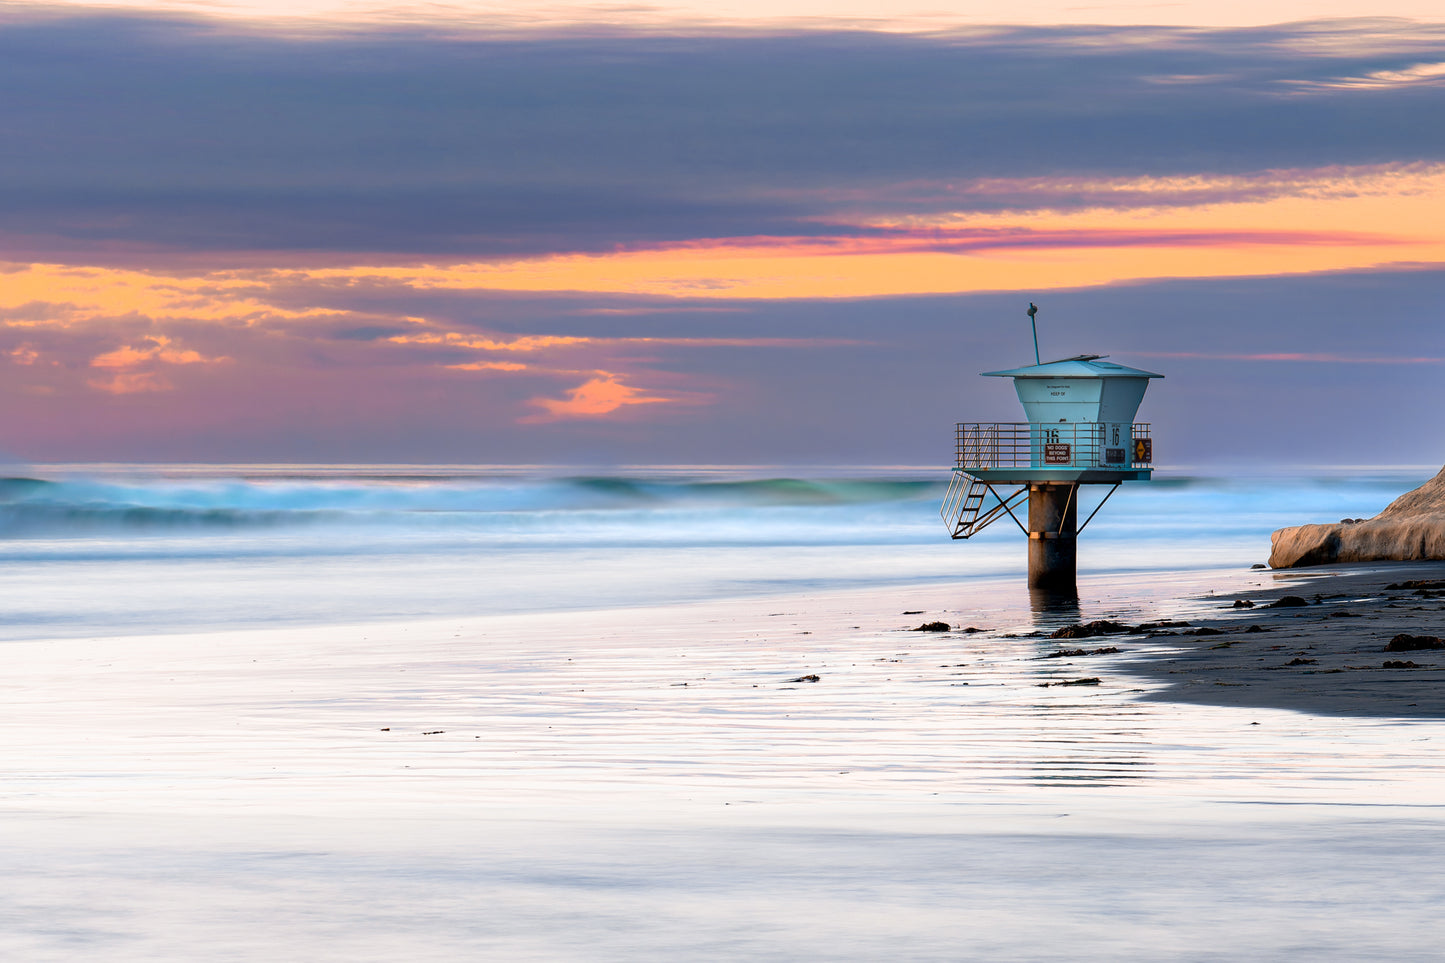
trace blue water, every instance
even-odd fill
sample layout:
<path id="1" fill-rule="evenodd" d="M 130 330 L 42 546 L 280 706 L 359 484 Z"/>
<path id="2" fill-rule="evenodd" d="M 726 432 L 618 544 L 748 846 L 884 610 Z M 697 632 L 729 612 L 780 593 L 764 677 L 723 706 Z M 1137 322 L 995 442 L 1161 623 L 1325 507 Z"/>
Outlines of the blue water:
<path id="1" fill-rule="evenodd" d="M 50 466 L 15 473 L 0 485 L 0 638 L 128 634 L 281 624 L 317 624 L 561 609 L 618 607 L 777 593 L 1013 576 L 1023 572 L 1025 550 L 1020 531 L 1007 516 L 968 542 L 951 542 L 937 511 L 950 477 L 946 470 L 892 469 L 773 470 L 644 468 L 599 475 L 531 468 L 182 466 Z M 1343 472 L 1229 478 L 1169 477 L 1121 488 L 1088 527 L 1081 543 L 1080 572 L 1097 574 L 1245 568 L 1268 557 L 1270 531 L 1285 525 L 1373 515 L 1398 494 L 1426 480 L 1429 471 Z M 1096 488 L 1082 498 L 1082 520 L 1107 489 Z"/>

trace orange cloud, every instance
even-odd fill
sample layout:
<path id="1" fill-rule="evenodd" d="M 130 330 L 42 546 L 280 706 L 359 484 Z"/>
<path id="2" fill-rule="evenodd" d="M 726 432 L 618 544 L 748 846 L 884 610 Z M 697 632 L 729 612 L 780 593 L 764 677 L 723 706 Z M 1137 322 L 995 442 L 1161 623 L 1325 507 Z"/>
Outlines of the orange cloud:
<path id="1" fill-rule="evenodd" d="M 605 293 L 715 299 L 867 297 L 1080 287 L 1175 277 L 1269 276 L 1445 262 L 1445 168 L 1369 169 L 1273 172 L 1253 178 L 1182 178 L 1090 183 L 1104 195 L 1135 194 L 1130 205 L 1104 198 L 1096 208 L 1049 210 L 1059 191 L 1042 191 L 1035 209 L 982 214 L 965 212 L 865 220 L 831 238 L 723 238 L 599 254 L 569 254 L 504 262 L 316 270 L 314 279 L 368 277 L 425 290 L 474 290 Z M 858 227 L 885 233 L 858 235 Z"/>
<path id="2" fill-rule="evenodd" d="M 570 336 L 524 336 L 506 341 L 454 332 L 426 333 L 392 336 L 389 341 L 399 344 L 443 345 L 493 351 L 532 352 L 550 348 L 586 344 L 594 340 L 588 337 Z"/>
<path id="3" fill-rule="evenodd" d="M 1270 171 L 1248 176 L 1001 180 L 965 185 L 1031 209 L 866 217 L 838 224 L 835 235 L 794 238 L 717 238 L 600 253 L 449 264 L 364 264 L 182 273 L 41 265 L 17 266 L 0 277 L 0 324 L 10 327 L 65 327 L 128 316 L 247 326 L 340 318 L 378 320 L 364 311 L 323 307 L 328 290 L 372 284 L 389 290 L 616 294 L 724 302 L 733 299 L 850 298 L 1076 288 L 1155 279 L 1282 275 L 1445 263 L 1445 166 Z M 542 334 L 517 337 L 440 329 L 421 317 L 394 317 L 416 327 L 390 339 L 394 344 L 439 346 L 509 354 L 532 354 L 598 345 L 781 346 L 804 343 L 774 339 L 598 338 Z M 127 368 L 148 361 L 177 364 L 212 361 L 168 345 L 130 345 L 97 358 L 97 367 Z M 316 306 L 293 307 L 308 285 L 316 287 Z M 1094 207 L 1062 209 L 1082 195 Z"/>
<path id="4" fill-rule="evenodd" d="M 230 360 L 224 357 L 206 358 L 194 350 L 169 347 L 172 340 L 164 336 L 149 336 L 145 339 L 151 342 L 150 346 L 141 348 L 125 346 L 96 357 L 89 362 L 92 367 L 119 369 L 131 368 L 152 361 L 158 361 L 171 364 L 217 363 Z"/>
<path id="5" fill-rule="evenodd" d="M 584 346 L 656 345 L 663 346 L 724 347 L 816 347 L 854 345 L 863 343 L 852 339 L 660 337 L 604 337 L 539 335 L 520 337 L 505 341 L 487 337 L 453 332 L 428 332 L 417 334 L 399 335 L 386 339 L 393 344 L 439 345 L 489 351 L 522 352 L 538 352 L 553 348 L 566 348 Z"/>
<path id="6" fill-rule="evenodd" d="M 496 361 L 497 362 L 476 362 L 460 364 L 444 365 L 446 369 L 470 371 L 495 370 L 515 372 L 527 370 L 528 366 L 520 363 Z"/>
<path id="7" fill-rule="evenodd" d="M 595 418 L 605 416 L 627 406 L 670 402 L 675 399 L 648 395 L 644 390 L 618 382 L 616 375 L 602 374 L 568 391 L 566 399 L 532 398 L 528 403 L 544 409 L 545 414 L 524 417 L 523 422 L 543 422 L 581 418 Z"/>
<path id="8" fill-rule="evenodd" d="M 152 271 L 36 263 L 7 265 L 0 280 L 0 318 L 24 308 L 21 317 L 4 320 L 6 327 L 65 327 L 78 323 L 136 314 L 155 320 L 237 321 L 252 324 L 273 319 L 291 320 L 343 316 L 349 312 L 324 308 L 290 309 L 266 302 L 263 295 L 270 284 L 288 279 L 282 272 L 227 270 L 181 276 Z M 52 316 L 32 318 L 36 306 L 53 308 Z"/>

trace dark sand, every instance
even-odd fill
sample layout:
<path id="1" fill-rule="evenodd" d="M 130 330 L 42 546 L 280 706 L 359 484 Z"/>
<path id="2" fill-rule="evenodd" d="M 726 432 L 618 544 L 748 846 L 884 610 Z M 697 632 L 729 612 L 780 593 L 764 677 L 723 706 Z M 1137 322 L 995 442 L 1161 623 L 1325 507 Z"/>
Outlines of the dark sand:
<path id="1" fill-rule="evenodd" d="M 1220 598 L 1217 618 L 1191 620 L 1191 628 L 1206 627 L 1223 631 L 1218 635 L 1154 638 L 1177 650 L 1127 661 L 1127 671 L 1168 685 L 1149 698 L 1202 704 L 1292 709 L 1311 713 L 1381 717 L 1445 717 L 1445 650 L 1387 652 L 1384 647 L 1398 634 L 1445 637 L 1445 591 L 1386 588 L 1404 581 L 1445 580 L 1445 561 L 1343 565 L 1260 573 L 1273 584 L 1248 594 Z M 1126 654 L 1137 635 L 1059 641 L 1061 648 L 1117 644 Z M 1271 608 L 1264 606 L 1285 595 L 1301 596 L 1311 603 L 1305 607 Z M 1418 668 L 1384 668 L 1385 662 L 1413 662 Z M 1254 602 L 1255 608 L 1233 608 L 1235 598 Z M 1266 631 L 1248 632 L 1255 624 Z"/>

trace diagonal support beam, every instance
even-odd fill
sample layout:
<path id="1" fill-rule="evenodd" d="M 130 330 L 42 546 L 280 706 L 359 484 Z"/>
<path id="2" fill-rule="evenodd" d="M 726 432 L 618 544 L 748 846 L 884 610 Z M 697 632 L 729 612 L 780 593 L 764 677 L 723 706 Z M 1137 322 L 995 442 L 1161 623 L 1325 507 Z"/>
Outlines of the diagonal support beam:
<path id="1" fill-rule="evenodd" d="M 1115 491 L 1119 489 L 1121 483 L 1116 482 L 1113 486 L 1084 522 L 1078 529 L 1080 533 L 1085 529 L 1087 525 L 1109 499 Z"/>
<path id="2" fill-rule="evenodd" d="M 1019 520 L 1010 507 L 1010 502 L 1016 500 L 1020 495 L 1028 493 L 1027 487 L 1022 488 L 1011 494 L 1007 500 L 999 496 L 991 484 L 986 483 L 989 491 L 995 498 L 999 500 L 1001 506 L 1015 522 L 1021 531 L 1027 536 L 1028 534 L 1028 528 Z"/>

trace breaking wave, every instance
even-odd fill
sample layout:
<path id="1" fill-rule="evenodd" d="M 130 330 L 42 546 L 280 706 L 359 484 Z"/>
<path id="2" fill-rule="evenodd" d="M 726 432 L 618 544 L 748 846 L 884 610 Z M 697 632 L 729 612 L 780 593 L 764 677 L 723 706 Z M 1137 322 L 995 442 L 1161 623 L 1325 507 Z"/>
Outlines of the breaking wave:
<path id="1" fill-rule="evenodd" d="M 913 506 L 941 498 L 948 477 L 941 472 L 938 479 L 669 478 L 618 476 L 503 478 L 415 472 L 302 473 L 290 472 L 253 476 L 219 473 L 202 479 L 131 474 L 118 478 L 76 476 L 56 478 L 14 477 L 0 479 L 0 537 L 91 535 L 107 532 L 142 534 L 149 532 L 268 529 L 331 524 L 487 527 L 512 530 L 560 525 L 596 525 L 610 520 L 636 526 L 652 517 L 659 521 L 787 510 Z"/>
<path id="2" fill-rule="evenodd" d="M 413 551 L 465 542 L 473 547 L 561 549 L 590 546 L 829 545 L 935 544 L 948 538 L 937 512 L 949 479 L 948 470 L 858 470 L 819 477 L 762 477 L 739 470 L 689 473 L 677 469 L 560 477 L 525 470 L 422 468 L 111 468 L 46 472 L 0 479 L 0 540 L 102 538 L 129 551 L 146 551 L 142 543 L 164 537 L 187 553 L 222 549 L 248 538 L 256 551 Z M 1279 525 L 1371 515 L 1419 479 L 1392 476 L 1238 480 L 1176 477 L 1133 487 L 1110 503 L 1103 524 L 1090 525 L 1088 543 L 1143 557 L 1186 540 L 1195 548 L 1263 543 Z M 1014 523 L 1005 518 L 969 544 L 1016 541 Z M 1102 489 L 1081 494 L 1081 521 L 1103 495 Z"/>

